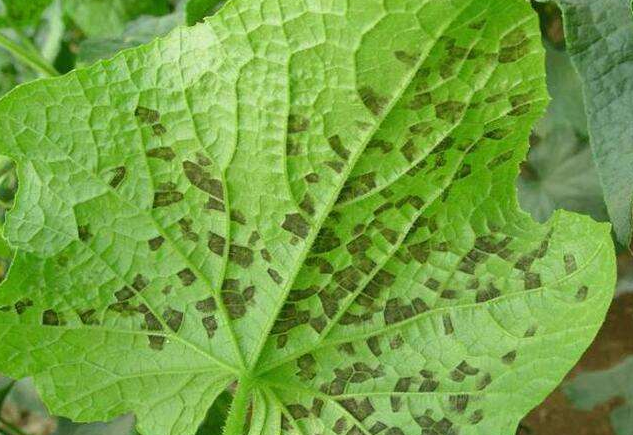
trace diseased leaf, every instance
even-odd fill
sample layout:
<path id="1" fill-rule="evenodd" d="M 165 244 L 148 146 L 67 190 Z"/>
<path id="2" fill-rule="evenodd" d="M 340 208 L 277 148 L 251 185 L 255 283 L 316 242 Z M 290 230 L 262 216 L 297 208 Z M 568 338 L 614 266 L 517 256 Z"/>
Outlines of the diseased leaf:
<path id="1" fill-rule="evenodd" d="M 630 79 L 633 74 L 633 19 L 630 0 L 557 0 L 563 12 L 567 44 L 571 57 L 582 78 L 592 147 L 602 184 L 606 203 L 619 241 L 626 246 L 630 245 L 633 216 L 633 121 L 633 83 Z"/>
<path id="2" fill-rule="evenodd" d="M 531 126 L 547 106 L 542 51 L 536 17 L 524 0 L 428 0 L 323 2 L 282 0 L 232 0 L 208 21 L 58 79 L 41 81 L 18 88 L 0 102 L 0 147 L 17 162 L 21 188 L 4 233 L 19 250 L 7 280 L 0 289 L 0 362 L 13 377 L 31 374 L 53 412 L 81 421 L 104 420 L 133 411 L 141 434 L 193 434 L 220 392 L 238 383 L 226 426 L 225 435 L 324 434 L 514 434 L 518 421 L 560 381 L 596 334 L 614 290 L 615 264 L 608 226 L 562 211 L 541 226 L 518 209 L 514 184 Z"/>
<path id="3" fill-rule="evenodd" d="M 143 15 L 163 15 L 169 12 L 169 4 L 167 0 L 64 0 L 64 7 L 66 13 L 88 37 L 119 37 L 124 30 L 127 22 Z"/>
<path id="4" fill-rule="evenodd" d="M 616 398 L 623 400 L 624 404 L 617 405 L 611 413 L 611 423 L 616 435 L 629 435 L 633 425 L 633 379 L 631 375 L 633 371 L 633 357 L 629 357 L 617 366 L 607 370 L 589 373 L 582 373 L 565 385 L 564 390 L 571 402 L 581 410 L 590 410 L 597 406 Z"/>

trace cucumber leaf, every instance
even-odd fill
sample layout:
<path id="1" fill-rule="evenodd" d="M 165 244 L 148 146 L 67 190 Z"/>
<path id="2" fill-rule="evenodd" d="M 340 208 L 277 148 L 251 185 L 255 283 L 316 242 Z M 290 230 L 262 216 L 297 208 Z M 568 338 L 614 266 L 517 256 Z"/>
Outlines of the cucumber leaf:
<path id="1" fill-rule="evenodd" d="M 193 434 L 220 393 L 236 387 L 224 435 L 332 434 L 513 434 L 520 419 L 552 390 L 588 346 L 604 318 L 615 284 L 615 263 L 609 225 L 561 211 L 544 224 L 536 223 L 518 207 L 514 183 L 532 125 L 547 106 L 543 53 L 536 16 L 524 0 L 454 0 L 352 1 L 233 0 L 207 21 L 57 79 L 42 80 L 17 88 L 0 101 L 0 151 L 15 159 L 21 183 L 14 208 L 8 215 L 4 235 L 19 250 L 0 292 L 0 369 L 16 378 L 31 375 L 52 412 L 79 421 L 105 420 L 134 411 L 141 434 Z"/>

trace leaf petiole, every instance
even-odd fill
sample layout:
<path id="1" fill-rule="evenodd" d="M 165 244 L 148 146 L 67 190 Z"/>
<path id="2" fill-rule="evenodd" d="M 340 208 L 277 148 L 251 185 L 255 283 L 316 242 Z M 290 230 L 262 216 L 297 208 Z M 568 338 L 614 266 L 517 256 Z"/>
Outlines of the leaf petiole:
<path id="1" fill-rule="evenodd" d="M 247 417 L 248 411 L 250 404 L 251 393 L 253 388 L 253 379 L 242 377 L 239 381 L 226 422 L 223 433 L 225 435 L 242 435 Z"/>

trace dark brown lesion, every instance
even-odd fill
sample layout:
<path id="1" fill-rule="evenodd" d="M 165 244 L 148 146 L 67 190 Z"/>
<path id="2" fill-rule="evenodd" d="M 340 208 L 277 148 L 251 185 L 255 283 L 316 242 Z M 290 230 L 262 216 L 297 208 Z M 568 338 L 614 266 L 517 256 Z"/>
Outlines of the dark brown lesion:
<path id="1" fill-rule="evenodd" d="M 178 222 L 180 229 L 181 233 L 185 239 L 194 242 L 198 242 L 199 238 L 198 234 L 192 230 L 193 220 L 189 218 L 181 218 Z"/>
<path id="2" fill-rule="evenodd" d="M 307 131 L 310 125 L 310 120 L 302 115 L 296 114 L 289 114 L 287 121 L 287 132 L 290 134 L 294 134 L 303 132 Z"/>
<path id="3" fill-rule="evenodd" d="M 158 123 L 153 125 L 152 124 L 152 129 L 153 135 L 159 137 L 165 134 L 167 131 L 166 127 L 162 124 Z"/>
<path id="4" fill-rule="evenodd" d="M 113 188 L 117 188 L 121 183 L 124 179 L 126 174 L 126 170 L 125 166 L 121 166 L 112 170 L 113 174 L 112 178 L 109 183 L 109 185 Z"/>
<path id="5" fill-rule="evenodd" d="M 370 172 L 359 176 L 349 179 L 345 184 L 339 195 L 337 202 L 340 203 L 348 201 L 368 193 L 377 187 L 376 180 L 376 172 Z"/>
<path id="6" fill-rule="evenodd" d="M 241 318 L 246 314 L 247 304 L 254 298 L 256 289 L 254 286 L 248 286 L 241 291 L 241 285 L 239 280 L 233 279 L 226 279 L 223 283 L 221 292 L 222 300 L 230 318 L 234 320 Z"/>
<path id="7" fill-rule="evenodd" d="M 160 120 L 160 113 L 156 110 L 141 106 L 137 106 L 135 110 L 134 115 L 142 122 L 148 124 L 154 124 Z"/>
<path id="8" fill-rule="evenodd" d="M 189 268 L 185 268 L 180 271 L 177 274 L 183 286 L 188 287 L 186 286 L 191 286 L 197 279 L 197 277 L 193 271 Z"/>
<path id="9" fill-rule="evenodd" d="M 146 156 L 150 158 L 154 158 L 163 160 L 168 162 L 174 159 L 176 155 L 172 148 L 168 147 L 160 147 L 151 149 L 146 152 Z"/>
<path id="10" fill-rule="evenodd" d="M 342 159 L 346 161 L 350 158 L 350 153 L 348 149 L 343 146 L 342 141 L 339 135 L 336 135 L 329 138 L 328 142 L 333 151 Z"/>
<path id="11" fill-rule="evenodd" d="M 42 314 L 42 325 L 49 326 L 61 326 L 66 324 L 61 315 L 56 311 L 52 309 L 47 309 Z"/>
<path id="12" fill-rule="evenodd" d="M 88 309 L 87 309 L 79 311 L 77 313 L 79 317 L 81 322 L 85 325 L 94 325 L 99 324 L 99 321 L 94 317 L 96 313 L 96 309 L 92 308 Z"/>
<path id="13" fill-rule="evenodd" d="M 211 195 L 221 201 L 224 199 L 223 184 L 219 179 L 214 179 L 202 166 L 190 161 L 183 161 L 183 169 L 187 178 L 191 183 L 193 185 L 199 189 Z"/>
<path id="14" fill-rule="evenodd" d="M 171 191 L 159 191 L 154 194 L 153 208 L 157 208 L 169 206 L 176 203 L 180 202 L 184 199 L 184 195 L 178 191 L 173 190 Z"/>
<path id="15" fill-rule="evenodd" d="M 361 399 L 357 399 L 351 398 L 338 400 L 338 403 L 350 414 L 357 420 L 360 422 L 362 422 L 376 411 L 371 401 L 368 397 L 365 397 Z"/>
<path id="16" fill-rule="evenodd" d="M 15 310 L 18 315 L 20 315 L 26 312 L 28 308 L 32 307 L 34 304 L 32 300 L 28 298 L 23 298 L 15 303 L 14 306 Z"/>
<path id="17" fill-rule="evenodd" d="M 203 318 L 202 321 L 201 320 L 203 327 L 207 333 L 208 338 L 213 338 L 214 335 L 218 328 L 218 324 L 216 319 L 215 316 L 210 316 Z"/>
<path id="18" fill-rule="evenodd" d="M 225 238 L 215 233 L 210 231 L 208 234 L 208 247 L 210 251 L 219 256 L 223 256 L 226 242 Z"/>
<path id="19" fill-rule="evenodd" d="M 286 215 L 284 221 L 281 226 L 285 230 L 303 239 L 307 238 L 310 230 L 310 225 L 302 215 L 298 213 L 292 213 Z"/>
<path id="20" fill-rule="evenodd" d="M 564 258 L 565 270 L 567 274 L 571 274 L 577 270 L 577 264 L 576 259 L 574 255 L 569 253 L 564 255 Z"/>
<path id="21" fill-rule="evenodd" d="M 90 231 L 89 225 L 81 225 L 77 227 L 78 235 L 79 239 L 84 242 L 86 242 L 90 240 L 93 236 L 93 235 Z"/>
<path id="22" fill-rule="evenodd" d="M 156 251 L 161 247 L 165 240 L 163 236 L 158 236 L 149 240 L 148 239 L 148 244 L 151 251 Z"/>
<path id="23" fill-rule="evenodd" d="M 176 310 L 170 307 L 164 311 L 163 316 L 164 321 L 171 330 L 177 333 L 182 325 L 184 318 L 184 313 Z"/>
<path id="24" fill-rule="evenodd" d="M 243 268 L 249 268 L 252 264 L 254 260 L 254 255 L 252 250 L 248 247 L 232 244 L 229 248 L 229 260 L 232 262 L 237 264 Z"/>
<path id="25" fill-rule="evenodd" d="M 368 86 L 364 86 L 359 89 L 358 92 L 363 103 L 372 113 L 376 116 L 380 115 L 386 107 L 388 103 L 388 99 L 379 95 L 374 89 Z"/>

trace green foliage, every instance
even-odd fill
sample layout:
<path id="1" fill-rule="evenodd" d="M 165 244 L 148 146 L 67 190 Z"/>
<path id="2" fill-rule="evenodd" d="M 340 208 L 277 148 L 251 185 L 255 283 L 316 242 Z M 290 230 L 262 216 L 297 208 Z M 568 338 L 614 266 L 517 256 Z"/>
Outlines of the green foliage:
<path id="1" fill-rule="evenodd" d="M 630 0 L 557 0 L 563 12 L 568 49 L 575 65 L 581 76 L 584 89 L 592 147 L 603 188 L 605 200 L 619 241 L 626 246 L 630 245 L 633 216 L 633 132 L 633 88 L 631 80 L 633 73 L 633 23 Z"/>
<path id="2" fill-rule="evenodd" d="M 197 23 L 202 21 L 206 17 L 211 15 L 225 2 L 222 0 L 189 0 L 186 5 L 186 20 L 188 25 L 193 25 Z"/>
<path id="3" fill-rule="evenodd" d="M 131 48 L 151 41 L 157 37 L 165 35 L 179 25 L 184 24 L 184 14 L 178 11 L 167 15 L 155 17 L 156 16 L 143 16 L 126 24 L 125 29 L 120 36 L 113 38 L 90 38 L 81 42 L 78 55 L 78 63 L 80 66 L 92 63 L 98 60 L 112 57 L 118 52 L 124 49 Z"/>
<path id="4" fill-rule="evenodd" d="M 8 24 L 19 26 L 31 25 L 36 24 L 39 19 L 46 8 L 51 4 L 52 0 L 0 0 L 4 2 L 4 8 Z"/>
<path id="5" fill-rule="evenodd" d="M 546 115 L 537 125 L 532 134 L 531 141 L 532 145 L 527 162 L 522 166 L 521 176 L 518 181 L 520 205 L 540 222 L 545 222 L 558 208 L 589 214 L 595 219 L 605 221 L 608 217 L 602 194 L 602 190 L 589 145 L 582 93 L 577 75 L 566 53 L 551 48 L 547 49 L 547 76 L 548 88 L 552 99 Z"/>
<path id="6" fill-rule="evenodd" d="M 4 234 L 18 250 L 9 276 L 0 288 L 0 369 L 16 378 L 31 375 L 52 412 L 80 421 L 106 420 L 133 411 L 141 434 L 193 434 L 221 393 L 238 382 L 224 435 L 313 434 L 513 434 L 520 418 L 556 386 L 593 339 L 613 295 L 615 263 L 608 225 L 560 211 L 542 226 L 518 209 L 514 183 L 532 125 L 541 116 L 547 103 L 538 21 L 524 0 L 297 2 L 293 0 L 233 0 L 203 25 L 178 29 L 166 37 L 60 78 L 35 82 L 17 89 L 0 101 L 0 150 L 16 160 L 21 187 Z"/>
<path id="7" fill-rule="evenodd" d="M 572 403 L 581 410 L 590 410 L 617 397 L 625 402 L 617 406 L 611 413 L 611 423 L 616 435 L 629 435 L 633 426 L 633 376 L 633 357 L 629 357 L 617 366 L 608 370 L 589 373 L 582 373 L 564 387 L 564 391 Z"/>
<path id="8" fill-rule="evenodd" d="M 127 22 L 142 15 L 165 15 L 169 9 L 169 4 L 167 0 L 136 0 L 132 1 L 126 0 L 64 0 L 65 12 L 79 27 L 89 37 L 118 37 L 124 30 Z"/>

